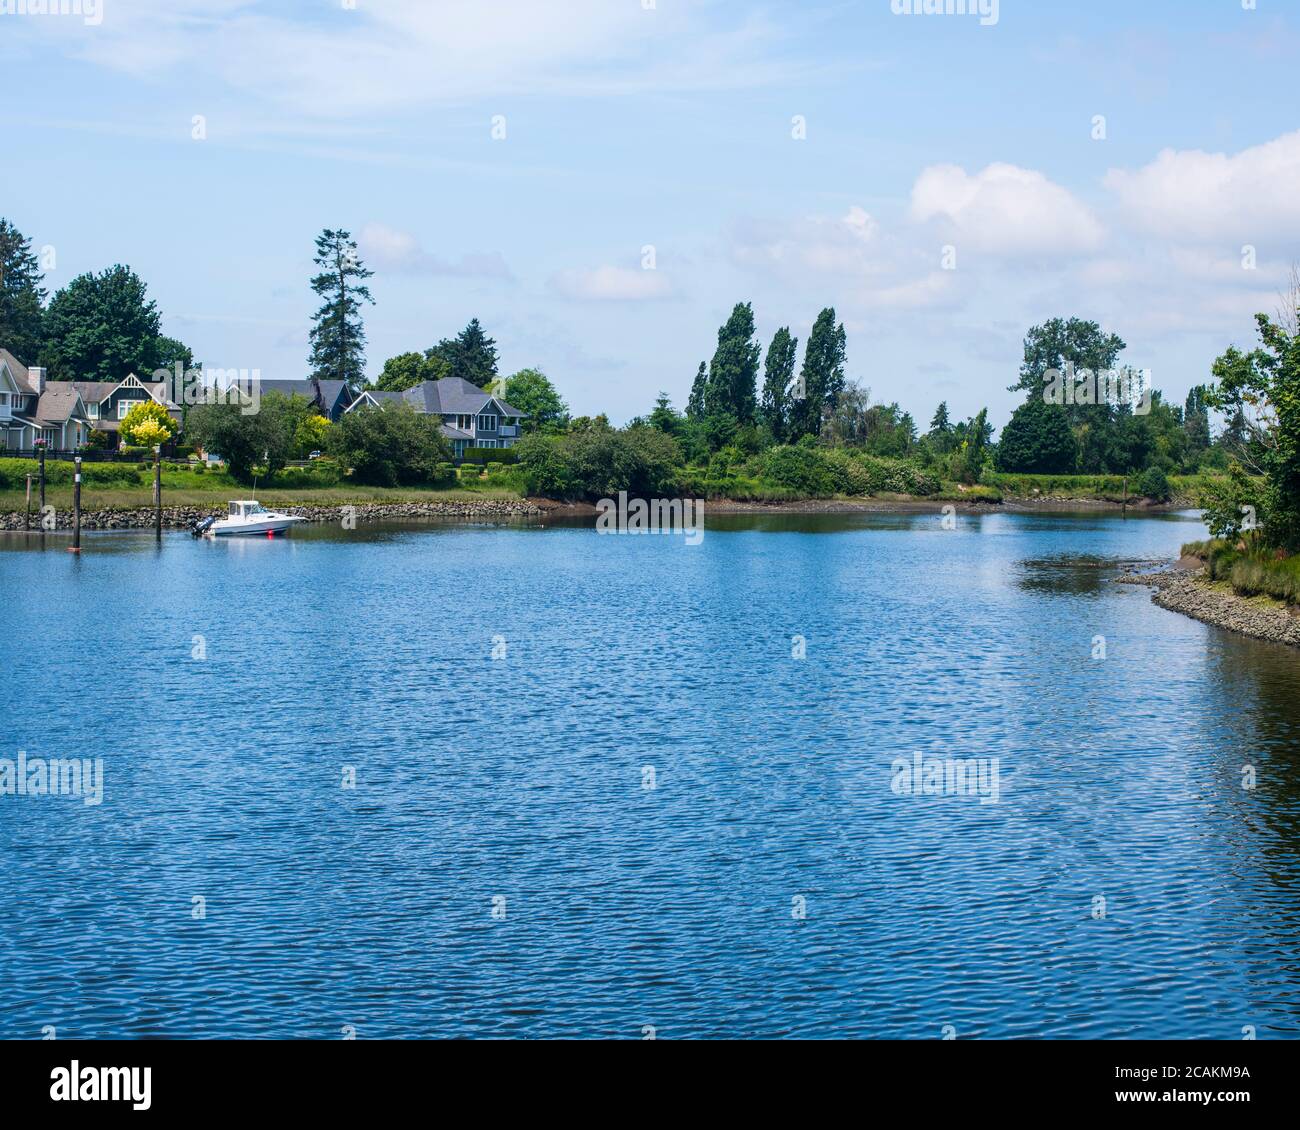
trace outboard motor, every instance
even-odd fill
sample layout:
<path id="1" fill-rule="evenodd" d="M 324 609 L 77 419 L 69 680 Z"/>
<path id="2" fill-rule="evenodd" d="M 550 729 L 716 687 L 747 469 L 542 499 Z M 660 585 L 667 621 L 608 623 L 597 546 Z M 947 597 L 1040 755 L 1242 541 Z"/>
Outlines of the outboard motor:
<path id="1" fill-rule="evenodd" d="M 210 516 L 202 519 L 197 519 L 191 523 L 191 533 L 196 538 L 203 536 L 212 526 L 217 520 L 216 516 Z"/>

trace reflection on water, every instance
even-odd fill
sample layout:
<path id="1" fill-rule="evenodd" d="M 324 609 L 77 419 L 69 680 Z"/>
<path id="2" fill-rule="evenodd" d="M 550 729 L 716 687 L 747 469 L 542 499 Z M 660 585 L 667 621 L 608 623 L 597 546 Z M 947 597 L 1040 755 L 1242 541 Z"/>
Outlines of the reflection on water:
<path id="1" fill-rule="evenodd" d="M 1295 652 L 1230 635 L 1153 606 L 1145 589 L 1109 583 L 1125 564 L 1169 558 L 1203 531 L 1193 516 L 964 514 L 946 531 L 936 513 L 711 515 L 700 547 L 670 537 L 596 537 L 590 520 L 464 525 L 448 522 L 313 527 L 282 538 L 195 540 L 182 533 L 89 533 L 79 559 L 59 536 L 0 537 L 0 578 L 13 594 L 1 643 L 0 756 L 103 757 L 105 802 L 94 808 L 66 798 L 0 796 L 0 922 L 6 990 L 0 1036 L 32 1037 L 50 1022 L 65 1036 L 332 1036 L 347 1022 L 364 1035 L 639 1036 L 643 1023 L 675 1036 L 934 1036 L 945 1023 L 967 1037 L 1219 1037 L 1296 1035 L 1300 1013 L 1300 665 Z M 1000 803 L 892 792 L 891 764 L 915 756 L 999 759 Z"/>

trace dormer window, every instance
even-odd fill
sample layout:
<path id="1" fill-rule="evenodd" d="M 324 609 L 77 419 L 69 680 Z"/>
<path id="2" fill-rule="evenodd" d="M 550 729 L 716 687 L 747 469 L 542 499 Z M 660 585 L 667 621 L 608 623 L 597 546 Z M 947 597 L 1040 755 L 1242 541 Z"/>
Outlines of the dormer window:
<path id="1" fill-rule="evenodd" d="M 88 415 L 90 419 L 98 419 L 99 415 L 99 403 L 91 403 L 87 405 Z"/>

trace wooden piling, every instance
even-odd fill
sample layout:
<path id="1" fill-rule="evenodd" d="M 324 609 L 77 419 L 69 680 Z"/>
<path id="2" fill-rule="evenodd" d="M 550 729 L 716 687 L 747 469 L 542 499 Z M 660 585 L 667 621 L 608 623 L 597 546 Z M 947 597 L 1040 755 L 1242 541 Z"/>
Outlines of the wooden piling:
<path id="1" fill-rule="evenodd" d="M 76 455 L 74 459 L 73 528 L 73 544 L 70 551 L 76 553 L 81 553 L 81 486 L 82 478 L 81 474 L 82 464 L 81 455 Z"/>
<path id="2" fill-rule="evenodd" d="M 161 539 L 162 527 L 161 482 L 161 469 L 160 446 L 154 445 L 154 495 L 155 517 L 155 531 L 157 539 Z"/>

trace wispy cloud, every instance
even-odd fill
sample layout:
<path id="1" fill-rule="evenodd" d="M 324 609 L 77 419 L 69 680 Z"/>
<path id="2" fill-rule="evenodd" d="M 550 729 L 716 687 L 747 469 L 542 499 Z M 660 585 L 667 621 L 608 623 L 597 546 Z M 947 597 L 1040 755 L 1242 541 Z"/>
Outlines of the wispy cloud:
<path id="1" fill-rule="evenodd" d="M 454 259 L 444 258 L 424 250 L 419 241 L 412 233 L 390 227 L 381 223 L 371 222 L 363 227 L 357 236 L 358 250 L 366 265 L 380 272 L 400 274 L 494 278 L 510 281 L 513 277 L 502 255 L 498 252 L 479 252 L 465 253 Z"/>
<path id="2" fill-rule="evenodd" d="M 589 301 L 634 301 L 659 300 L 673 297 L 674 293 L 670 280 L 658 270 L 644 270 L 605 265 L 590 269 L 569 269 L 558 272 L 549 279 L 549 288 L 564 298 Z"/>

